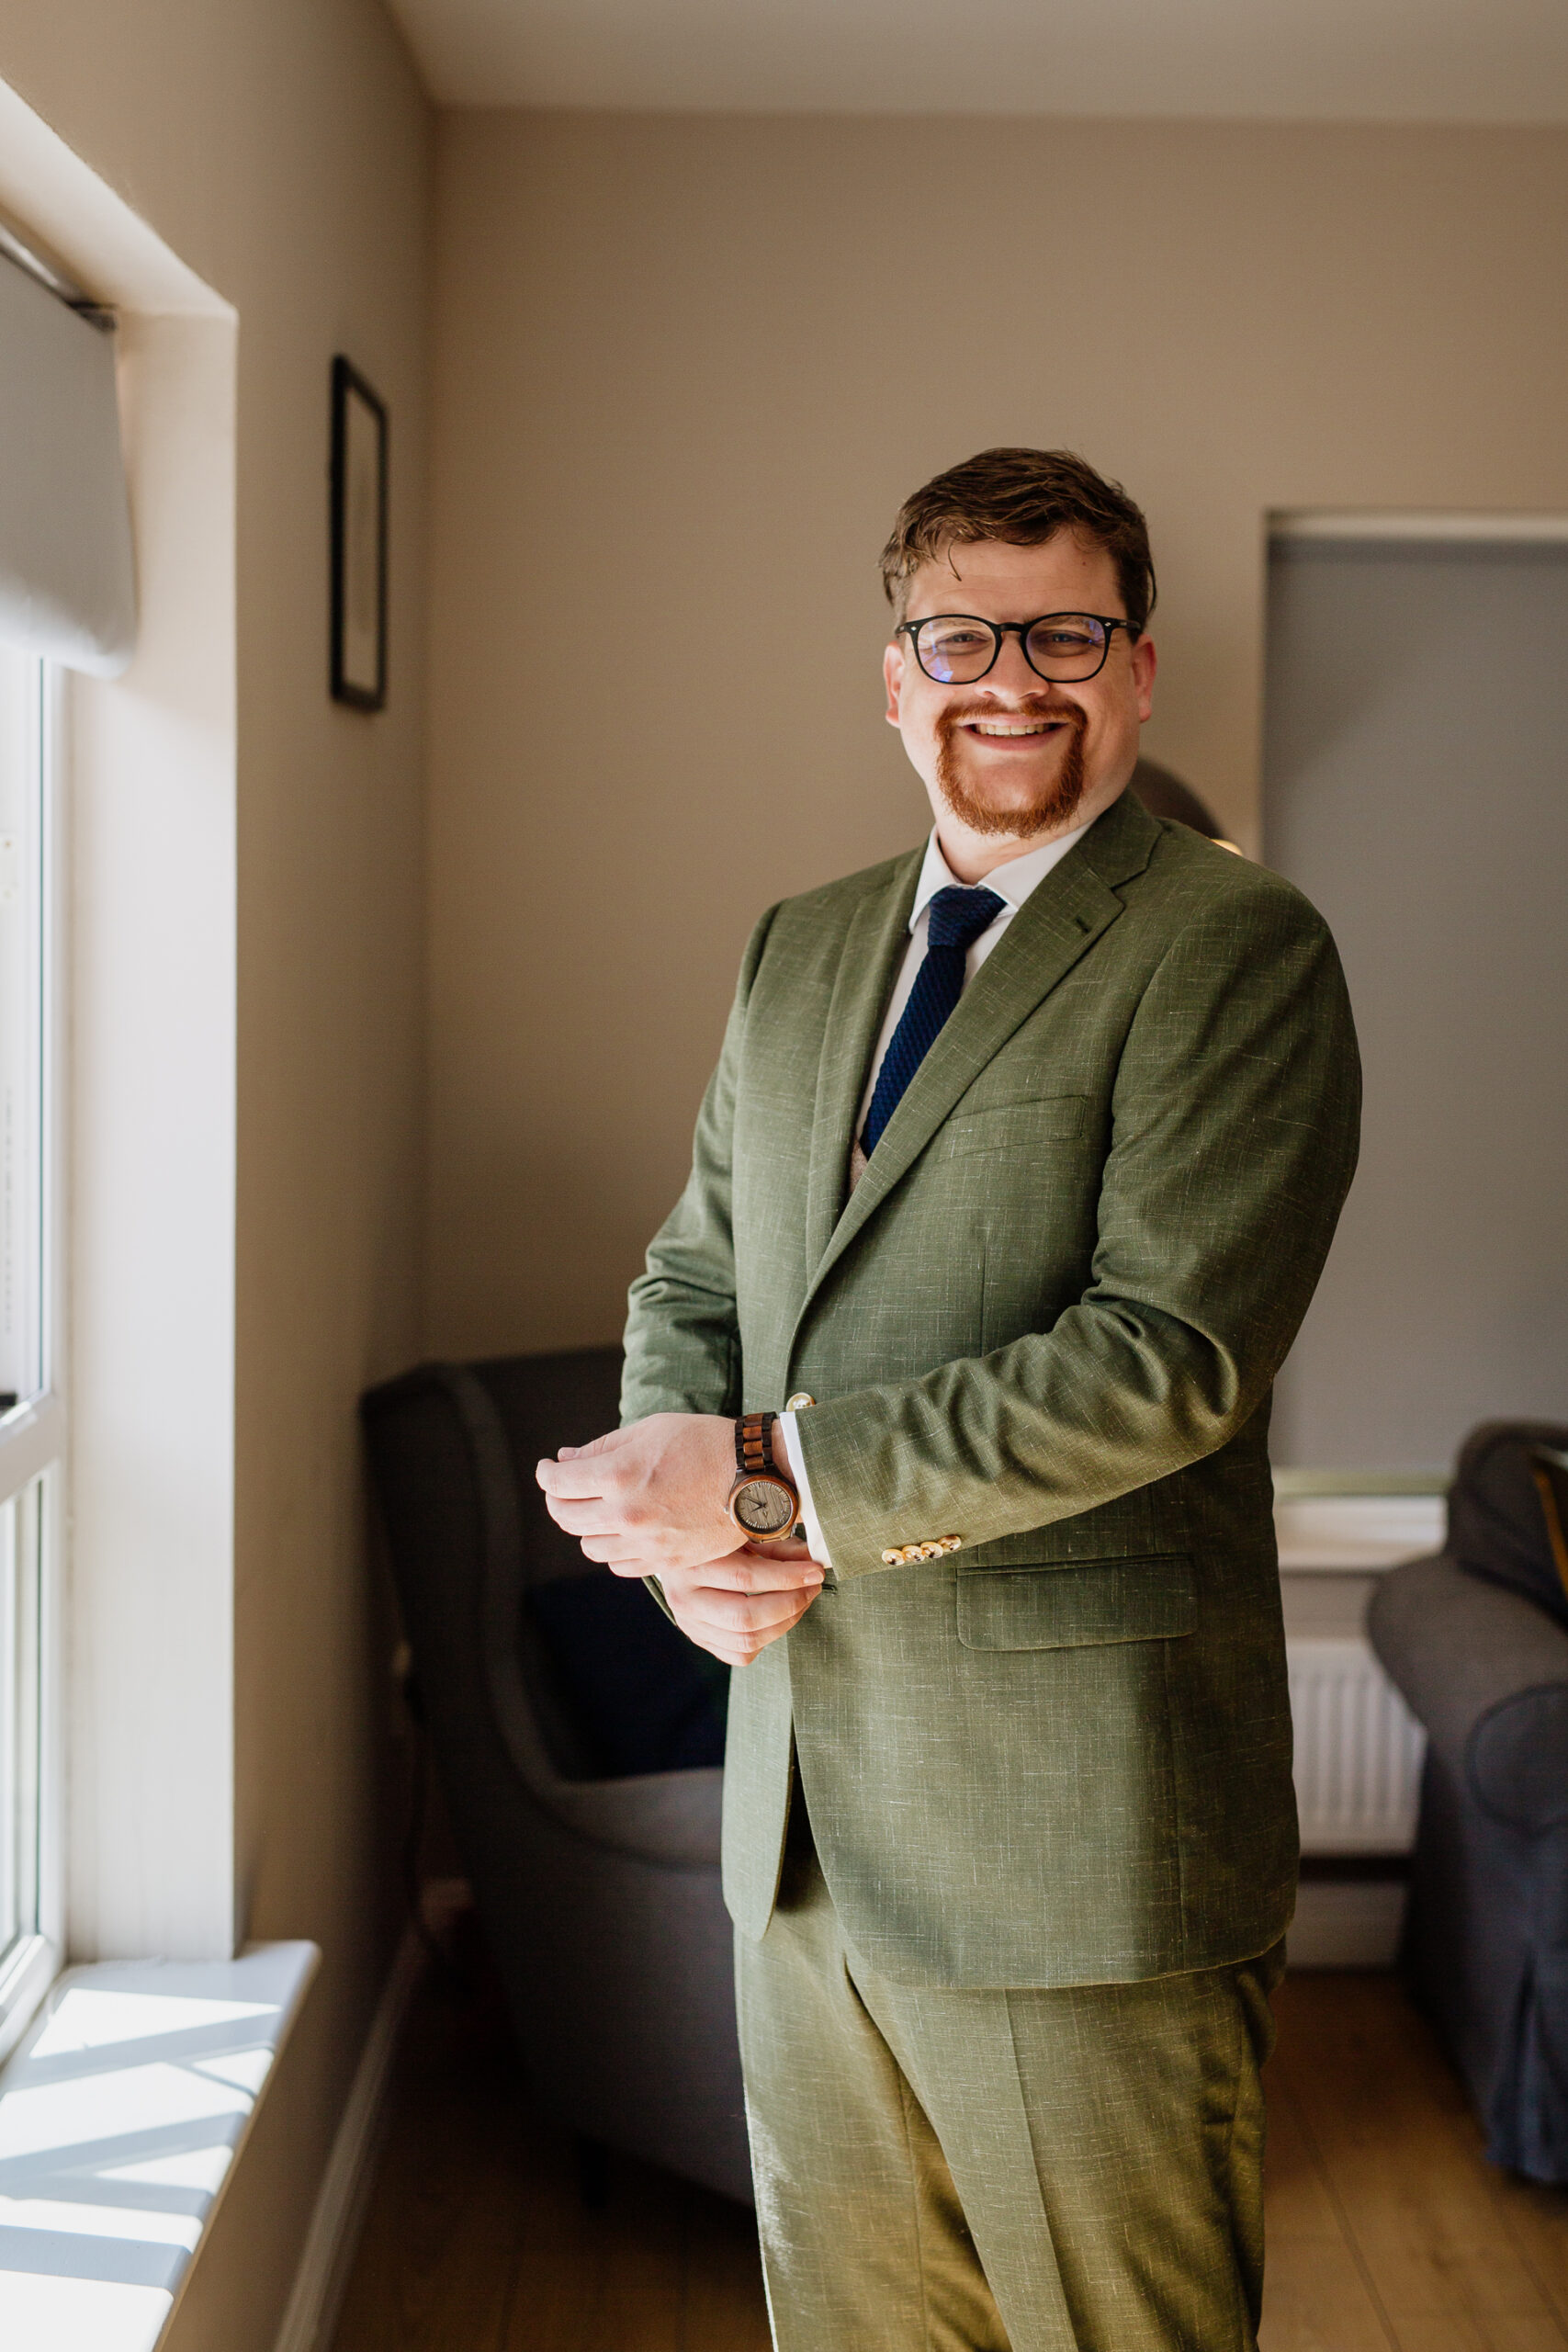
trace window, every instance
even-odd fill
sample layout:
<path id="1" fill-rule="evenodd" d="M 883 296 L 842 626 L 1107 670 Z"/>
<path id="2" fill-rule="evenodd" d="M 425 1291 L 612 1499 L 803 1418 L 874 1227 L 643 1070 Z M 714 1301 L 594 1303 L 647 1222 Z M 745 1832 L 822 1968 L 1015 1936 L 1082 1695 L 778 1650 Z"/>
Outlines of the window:
<path id="1" fill-rule="evenodd" d="M 54 1380 L 59 1233 L 52 1195 L 54 1169 L 52 1043 L 59 1025 L 52 851 L 56 683 L 48 664 L 35 656 L 0 645 L 0 2051 L 20 2028 L 59 1960 L 57 1866 L 51 1816 L 57 1777 L 51 1770 L 54 1703 L 52 1658 L 63 1411 Z"/>
<path id="2" fill-rule="evenodd" d="M 53 1974 L 62 1945 L 58 1598 L 65 1494 L 65 1409 L 60 1363 L 63 1255 L 57 1053 L 64 1034 L 57 780 L 62 678 L 68 670 L 104 679 L 119 676 L 134 654 L 136 613 L 129 505 L 119 440 L 115 340 L 101 317 L 8 227 L 0 232 L 0 402 L 6 423 L 0 459 L 0 2056 L 14 2043 Z"/>
<path id="3" fill-rule="evenodd" d="M 39 1478 L 0 1506 L 0 1790 L 4 1790 L 4 1809 L 0 1813 L 0 1980 L 39 1930 L 41 1666 L 42 1553 L 45 1481 Z"/>
<path id="4" fill-rule="evenodd" d="M 43 1132 L 44 865 L 43 820 L 47 673 L 42 660 L 0 647 L 0 1416 L 39 1394 L 44 1386 Z"/>

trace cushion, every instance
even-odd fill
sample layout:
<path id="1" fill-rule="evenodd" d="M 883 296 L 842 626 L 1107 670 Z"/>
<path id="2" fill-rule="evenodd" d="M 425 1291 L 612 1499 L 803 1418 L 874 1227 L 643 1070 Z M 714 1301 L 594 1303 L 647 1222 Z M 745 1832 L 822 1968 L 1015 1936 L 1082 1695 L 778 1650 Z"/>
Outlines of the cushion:
<path id="1" fill-rule="evenodd" d="M 615 1577 L 607 1567 L 532 1587 L 525 1603 L 543 1637 L 564 1690 L 606 1777 L 628 1777 L 722 1765 L 728 1670 L 691 1644 L 665 1617 L 639 1580 Z"/>
<path id="2" fill-rule="evenodd" d="M 1461 1452 L 1450 1499 L 1447 1551 L 1469 1573 L 1517 1589 L 1568 1626 L 1568 1598 L 1553 1555 L 1547 1518 L 1536 1473 L 1537 1452 L 1568 1453 L 1568 1427 L 1544 1422 L 1514 1421 L 1484 1423 L 1472 1431 Z"/>

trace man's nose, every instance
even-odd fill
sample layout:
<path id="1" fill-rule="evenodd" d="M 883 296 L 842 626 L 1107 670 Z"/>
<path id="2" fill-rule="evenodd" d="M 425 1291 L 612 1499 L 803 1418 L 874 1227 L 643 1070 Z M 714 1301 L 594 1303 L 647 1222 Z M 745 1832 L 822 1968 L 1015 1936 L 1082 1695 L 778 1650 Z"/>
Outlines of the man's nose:
<path id="1" fill-rule="evenodd" d="M 1003 637 L 1001 650 L 983 684 L 1010 695 L 1031 695 L 1049 692 L 1049 684 L 1030 665 L 1025 656 L 1021 638 L 1010 633 Z"/>

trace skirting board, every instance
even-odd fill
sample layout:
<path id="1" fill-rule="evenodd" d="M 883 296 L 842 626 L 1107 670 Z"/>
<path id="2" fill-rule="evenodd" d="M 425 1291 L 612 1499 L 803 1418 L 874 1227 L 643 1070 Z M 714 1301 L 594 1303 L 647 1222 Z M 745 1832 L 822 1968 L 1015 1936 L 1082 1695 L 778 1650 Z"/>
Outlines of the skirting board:
<path id="1" fill-rule="evenodd" d="M 1404 1879 L 1306 1878 L 1299 1887 L 1295 1918 L 1287 1939 L 1287 1961 L 1292 1969 L 1387 1969 L 1395 1963 L 1409 1886 Z"/>
<path id="2" fill-rule="evenodd" d="M 389 2117 L 388 2098 L 393 2068 L 410 2007 L 428 1963 L 425 1947 L 412 1926 L 400 1944 L 370 2025 L 323 2174 L 290 2296 L 276 2342 L 275 2352 L 320 2352 L 331 2342 L 352 2267 Z M 425 1921 L 437 1929 L 470 1900 L 464 1881 L 434 1882 L 424 1889 Z"/>

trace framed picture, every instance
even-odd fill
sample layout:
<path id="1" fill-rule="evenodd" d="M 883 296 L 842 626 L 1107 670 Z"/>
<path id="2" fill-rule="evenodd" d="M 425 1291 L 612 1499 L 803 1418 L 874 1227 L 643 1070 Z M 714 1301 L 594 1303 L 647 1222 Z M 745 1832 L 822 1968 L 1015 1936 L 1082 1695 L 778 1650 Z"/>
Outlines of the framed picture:
<path id="1" fill-rule="evenodd" d="M 335 699 L 364 711 L 380 711 L 387 699 L 388 542 L 388 426 L 386 406 L 347 359 L 339 355 L 333 360 L 331 467 L 331 693 Z"/>

